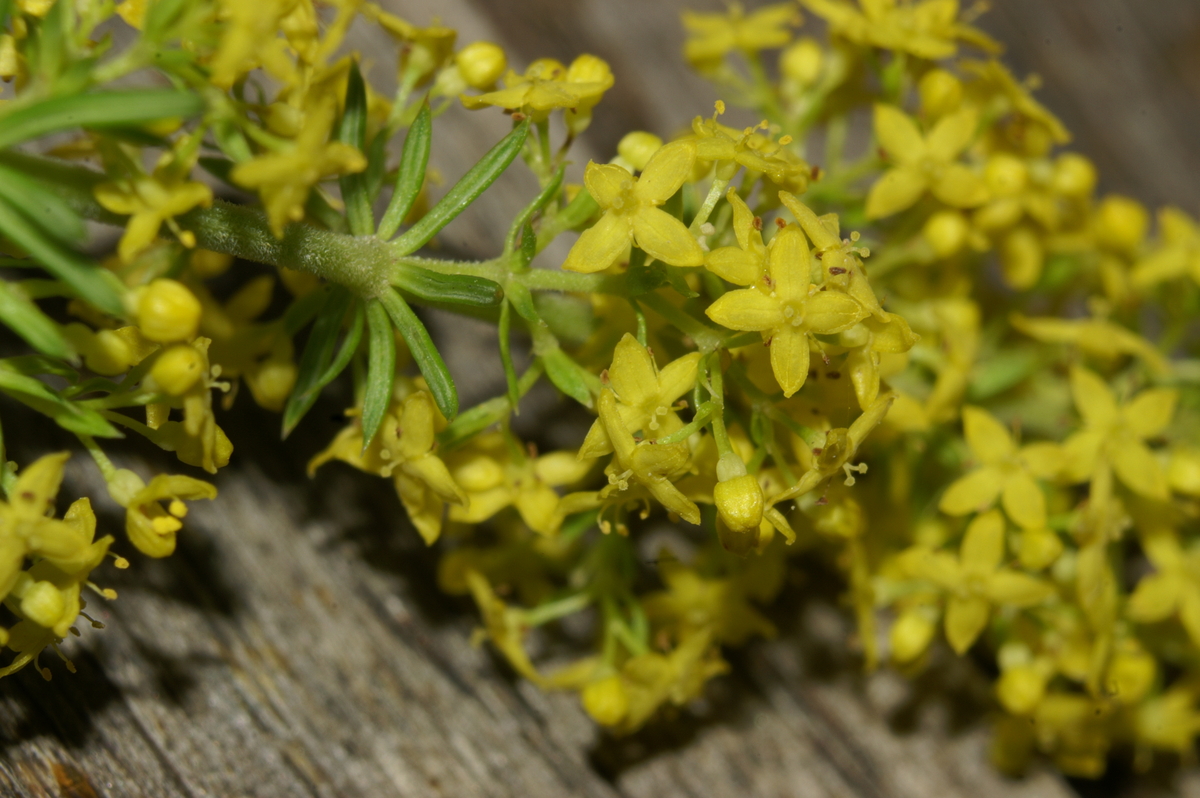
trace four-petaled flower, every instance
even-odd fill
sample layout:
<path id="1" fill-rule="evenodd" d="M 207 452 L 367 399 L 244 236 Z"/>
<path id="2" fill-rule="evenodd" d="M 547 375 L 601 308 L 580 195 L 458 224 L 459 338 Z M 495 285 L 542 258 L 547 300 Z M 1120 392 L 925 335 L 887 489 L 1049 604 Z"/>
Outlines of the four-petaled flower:
<path id="1" fill-rule="evenodd" d="M 170 161 L 159 165 L 151 176 L 141 175 L 113 182 L 102 183 L 95 187 L 94 194 L 100 205 L 111 212 L 130 216 L 118 247 L 118 255 L 123 262 L 129 263 L 155 240 L 162 225 L 167 222 L 187 246 L 195 246 L 195 237 L 191 232 L 179 230 L 173 219 L 197 207 L 208 207 L 212 201 L 212 191 L 207 185 L 186 179 L 188 169 L 170 168 Z"/>
<path id="2" fill-rule="evenodd" d="M 998 51 L 999 45 L 978 29 L 958 21 L 959 0 L 921 0 L 914 2 L 891 0 L 860 0 L 861 10 L 848 0 L 801 0 L 802 5 L 828 22 L 832 32 L 857 44 L 908 53 L 924 59 L 936 60 L 953 56 L 957 50 L 957 41 L 962 40 L 987 51 Z"/>
<path id="3" fill-rule="evenodd" d="M 767 277 L 751 287 L 726 293 L 705 311 L 716 322 L 732 330 L 759 331 L 769 346 L 773 371 L 785 397 L 790 397 L 803 386 L 808 376 L 810 361 L 810 337 L 816 334 L 829 335 L 848 329 L 865 317 L 867 312 L 858 301 L 841 292 L 822 290 L 810 282 L 811 254 L 804 236 L 798 227 L 788 226 L 775 235 L 769 247 Z"/>
<path id="4" fill-rule="evenodd" d="M 585 54 L 576 58 L 569 67 L 552 58 L 545 58 L 535 61 L 520 75 L 510 69 L 503 80 L 506 88 L 480 95 L 462 95 L 460 99 L 466 108 L 474 110 L 490 106 L 527 113 L 535 122 L 545 120 L 551 111 L 558 108 L 568 109 L 568 123 L 572 114 L 590 118 L 591 111 L 600 101 L 605 93 L 613 84 L 614 80 L 608 64 L 595 56 Z"/>
<path id="5" fill-rule="evenodd" d="M 683 25 L 690 35 L 684 49 L 685 59 L 699 68 L 712 65 L 734 49 L 746 54 L 756 53 L 761 50 L 783 47 L 791 38 L 790 28 L 800 22 L 800 14 L 793 3 L 779 3 L 763 7 L 746 14 L 741 4 L 734 2 L 729 5 L 727 14 L 684 11 L 681 16 Z"/>
<path id="6" fill-rule="evenodd" d="M 595 224 L 584 232 L 573 246 L 562 266 L 566 270 L 587 273 L 600 271 L 612 265 L 632 242 L 652 257 L 674 266 L 701 266 L 704 261 L 704 252 L 683 223 L 658 207 L 677 192 L 689 175 L 696 158 L 696 144 L 690 140 L 667 144 L 652 156 L 640 176 L 636 177 L 619 165 L 588 163 L 585 173 L 586 188 L 605 212 Z"/>
<path id="7" fill-rule="evenodd" d="M 1143 289 L 1163 281 L 1177 279 L 1186 275 L 1200 284 L 1200 226 L 1179 208 L 1168 207 L 1159 212 L 1159 225 L 1163 241 L 1162 245 L 1135 265 L 1131 278 L 1133 285 Z"/>
<path id="8" fill-rule="evenodd" d="M 1139 581 L 1128 603 L 1127 612 L 1131 619 L 1140 623 L 1156 623 L 1176 615 L 1194 644 L 1200 646 L 1200 549 L 1193 545 L 1184 550 L 1174 530 L 1167 529 L 1142 537 L 1142 548 L 1157 570 Z"/>

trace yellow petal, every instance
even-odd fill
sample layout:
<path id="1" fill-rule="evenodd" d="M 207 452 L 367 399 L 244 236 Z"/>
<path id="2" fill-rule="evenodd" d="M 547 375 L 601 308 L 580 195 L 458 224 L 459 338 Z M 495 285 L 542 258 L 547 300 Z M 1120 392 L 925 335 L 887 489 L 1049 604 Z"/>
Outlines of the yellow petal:
<path id="1" fill-rule="evenodd" d="M 1033 479 L 1025 471 L 1017 471 L 1009 475 L 1005 483 L 1001 499 L 1004 510 L 1015 523 L 1025 529 L 1033 529 L 1045 527 L 1046 522 L 1045 498 L 1041 490 Z"/>
<path id="2" fill-rule="evenodd" d="M 756 283 L 762 277 L 764 264 L 761 255 L 749 252 L 737 247 L 722 247 L 710 252 L 705 259 L 705 266 L 716 275 L 734 284 L 745 286 Z"/>
<path id="3" fill-rule="evenodd" d="M 1040 570 L 1047 567 L 1057 560 L 1064 550 L 1063 543 L 1057 534 L 1050 530 L 1044 529 L 1026 529 L 1021 532 L 1019 537 L 1018 550 L 1019 559 L 1022 566 L 1031 570 Z"/>
<path id="4" fill-rule="evenodd" d="M 975 573 L 989 573 L 996 570 L 1000 564 L 1004 553 L 1004 537 L 1005 525 L 1003 517 L 996 509 L 977 516 L 968 526 L 960 550 L 960 560 L 964 568 Z"/>
<path id="5" fill-rule="evenodd" d="M 866 203 L 866 215 L 868 219 L 876 219 L 886 217 L 907 209 L 917 202 L 928 187 L 928 182 L 925 176 L 915 168 L 900 166 L 887 171 L 871 186 Z"/>
<path id="6" fill-rule="evenodd" d="M 876 104 L 874 110 L 874 130 L 880 145 L 885 151 L 888 157 L 904 163 L 916 162 L 926 155 L 926 146 L 920 131 L 913 120 L 900 109 L 892 105 Z"/>
<path id="7" fill-rule="evenodd" d="M 634 191 L 639 200 L 657 205 L 663 203 L 678 191 L 691 172 L 696 156 L 697 148 L 694 141 L 685 140 L 668 144 L 659 149 L 651 158 L 637 181 Z"/>
<path id="8" fill-rule="evenodd" d="M 634 177 L 630 172 L 620 166 L 608 164 L 599 164 L 589 161 L 584 176 L 585 184 L 589 192 L 601 208 L 609 209 L 620 199 L 623 192 L 634 185 Z"/>
<path id="9" fill-rule="evenodd" d="M 1182 587 L 1178 579 L 1169 574 L 1157 573 L 1145 577 L 1139 581 L 1127 604 L 1127 613 L 1131 619 L 1140 623 L 1154 623 L 1164 620 L 1172 614 L 1179 602 Z"/>
<path id="10" fill-rule="evenodd" d="M 1053 586 L 1044 580 L 1011 570 L 1002 570 L 992 576 L 989 582 L 988 589 L 989 598 L 996 603 L 1021 608 L 1033 606 L 1046 600 L 1054 594 Z"/>
<path id="11" fill-rule="evenodd" d="M 699 361 L 702 356 L 697 352 L 693 352 L 677 359 L 662 369 L 658 378 L 658 399 L 664 405 L 671 405 L 684 394 L 692 389 L 695 383 Z"/>
<path id="12" fill-rule="evenodd" d="M 1070 483 L 1082 482 L 1090 479 L 1098 467 L 1100 450 L 1105 438 L 1103 430 L 1097 429 L 1085 429 L 1070 436 L 1063 445 L 1063 465 L 1061 471 L 1061 477 Z"/>
<path id="13" fill-rule="evenodd" d="M 1141 438 L 1148 438 L 1160 434 L 1170 423 L 1173 418 L 1179 395 L 1175 389 L 1146 389 L 1121 408 L 1120 414 L 1127 427 Z"/>
<path id="14" fill-rule="evenodd" d="M 1073 399 L 1077 409 L 1088 426 L 1107 426 L 1116 421 L 1118 413 L 1116 400 L 1108 385 L 1093 372 L 1075 365 L 1071 370 L 1069 378 Z"/>
<path id="15" fill-rule="evenodd" d="M 968 146 L 975 135 L 978 124 L 978 114 L 974 109 L 968 107 L 943 117 L 930 132 L 926 142 L 930 156 L 945 163 L 953 160 Z"/>
<path id="16" fill-rule="evenodd" d="M 934 552 L 927 549 L 914 547 L 907 550 L 898 557 L 898 564 L 904 573 L 914 578 L 928 581 L 946 590 L 957 590 L 961 585 L 963 580 L 961 566 L 955 557 L 946 552 Z"/>
<path id="17" fill-rule="evenodd" d="M 707 308 L 705 312 L 710 319 L 732 330 L 753 331 L 760 331 L 773 329 L 783 323 L 783 316 L 779 302 L 754 288 L 729 291 Z"/>
<path id="18" fill-rule="evenodd" d="M 645 346 L 641 345 L 633 335 L 626 333 L 616 345 L 609 374 L 609 381 L 622 404 L 639 407 L 652 400 L 658 394 L 658 376 L 650 355 Z"/>
<path id="19" fill-rule="evenodd" d="M 796 227 L 788 226 L 776 234 L 770 245 L 769 262 L 768 267 L 774 286 L 775 292 L 779 299 L 786 302 L 807 297 L 810 283 L 811 255 L 804 234 Z"/>
<path id="20" fill-rule="evenodd" d="M 434 425 L 435 413 L 431 395 L 425 391 L 418 391 L 407 397 L 404 401 L 399 423 L 402 432 L 399 436 L 398 447 L 400 455 L 406 459 L 415 459 L 430 451 L 434 443 Z"/>
<path id="21" fill-rule="evenodd" d="M 755 243 L 762 248 L 762 233 L 754 228 L 754 214 L 735 189 L 731 188 L 727 193 L 727 199 L 732 209 L 733 226 L 739 247 L 743 250 L 751 250 Z"/>
<path id="22" fill-rule="evenodd" d="M 987 622 L 990 610 L 987 600 L 974 596 L 963 598 L 953 596 L 948 599 L 945 620 L 945 631 L 948 642 L 957 654 L 962 655 L 968 650 L 983 630 Z"/>
<path id="23" fill-rule="evenodd" d="M 940 200 L 951 206 L 962 208 L 969 208 L 983 204 L 989 198 L 986 185 L 981 177 L 962 164 L 954 163 L 946 167 L 931 186 L 932 193 Z"/>
<path id="24" fill-rule="evenodd" d="M 1049 442 L 1037 442 L 1022 447 L 1018 454 L 1020 460 L 1035 478 L 1047 479 L 1055 477 L 1063 467 L 1065 459 L 1062 448 L 1057 444 Z"/>
<path id="25" fill-rule="evenodd" d="M 65 462 L 70 458 L 70 452 L 61 452 L 42 456 L 20 472 L 17 480 L 10 492 L 10 503 L 15 515 L 21 520 L 37 520 L 43 518 L 48 510 L 53 509 L 54 501 L 62 482 Z"/>
<path id="26" fill-rule="evenodd" d="M 962 411 L 964 436 L 972 452 L 980 462 L 990 464 L 996 463 L 1012 456 L 1017 450 L 1008 429 L 984 409 L 972 406 L 964 406 Z"/>
<path id="27" fill-rule="evenodd" d="M 649 255 L 670 265 L 687 267 L 700 266 L 704 264 L 704 252 L 683 223 L 669 214 L 657 208 L 647 206 L 638 211 L 632 218 L 633 234 L 638 246 Z"/>
<path id="28" fill-rule="evenodd" d="M 789 327 L 785 327 L 778 330 L 769 343 L 770 355 L 773 372 L 786 398 L 791 396 L 802 387 L 807 378 L 810 364 L 810 352 L 808 336 L 804 331 Z"/>
<path id="29" fill-rule="evenodd" d="M 1149 449 L 1140 442 L 1131 439 L 1113 445 L 1111 452 L 1112 467 L 1121 482 L 1135 492 L 1146 497 L 1164 500 L 1169 499 L 1169 487 L 1165 473 Z"/>
<path id="30" fill-rule="evenodd" d="M 1002 473 L 996 467 L 984 466 L 973 471 L 956 480 L 949 486 L 939 502 L 939 510 L 950 515 L 965 515 L 992 506 L 1004 485 Z"/>
<path id="31" fill-rule="evenodd" d="M 809 298 L 805 306 L 804 326 L 815 333 L 824 335 L 837 333 L 852 327 L 868 315 L 860 303 L 848 296 L 835 291 L 821 291 Z"/>
<path id="32" fill-rule="evenodd" d="M 564 270 L 586 273 L 592 273 L 604 270 L 610 266 L 619 258 L 631 241 L 633 233 L 630 221 L 626 218 L 613 213 L 605 213 L 593 226 L 584 231 L 572 247 L 562 265 Z"/>
<path id="33" fill-rule="evenodd" d="M 1180 604 L 1180 620 L 1188 633 L 1193 645 L 1200 645 L 1200 594 L 1194 586 L 1189 585 L 1183 589 Z"/>

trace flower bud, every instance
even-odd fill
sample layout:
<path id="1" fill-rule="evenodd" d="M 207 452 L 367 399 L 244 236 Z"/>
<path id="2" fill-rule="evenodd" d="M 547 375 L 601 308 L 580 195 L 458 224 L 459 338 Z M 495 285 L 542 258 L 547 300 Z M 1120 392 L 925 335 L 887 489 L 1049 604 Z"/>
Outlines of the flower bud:
<path id="1" fill-rule="evenodd" d="M 1046 677 L 1034 665 L 1021 665 L 1005 670 L 997 682 L 996 687 L 997 697 L 1006 710 L 1015 715 L 1027 715 L 1033 712 L 1045 694 Z"/>
<path id="2" fill-rule="evenodd" d="M 1058 535 L 1048 529 L 1027 529 L 1020 533 L 1018 548 L 1018 554 L 1021 565 L 1030 570 L 1040 570 L 1047 567 L 1057 559 L 1063 551 L 1064 547 Z"/>
<path id="3" fill-rule="evenodd" d="M 135 316 L 143 335 L 149 340 L 161 343 L 167 343 L 191 339 L 196 335 L 202 310 L 200 303 L 188 288 L 175 280 L 161 278 L 153 281 L 142 289 L 136 300 Z"/>
<path id="4" fill-rule="evenodd" d="M 819 77 L 823 66 L 824 56 L 823 50 L 815 40 L 809 37 L 804 37 L 795 42 L 782 52 L 780 59 L 780 70 L 785 79 L 806 88 L 815 84 Z"/>
<path id="5" fill-rule="evenodd" d="M 1157 672 L 1157 663 L 1152 656 L 1135 644 L 1128 650 L 1122 651 L 1114 657 L 1109 669 L 1108 680 L 1109 693 L 1122 704 L 1135 705 L 1141 701 L 1153 685 Z"/>
<path id="6" fill-rule="evenodd" d="M 1018 194 L 1025 189 L 1028 181 L 1028 168 L 1023 160 L 1011 154 L 1000 152 L 990 157 L 985 168 L 985 180 L 990 191 L 995 195 L 1008 196 Z"/>
<path id="7" fill-rule="evenodd" d="M 170 347 L 159 356 L 150 370 L 150 376 L 162 391 L 173 396 L 179 396 L 188 391 L 204 374 L 204 356 L 193 347 L 185 344 Z"/>
<path id="8" fill-rule="evenodd" d="M 613 726 L 620 722 L 628 712 L 629 700 L 619 677 L 614 675 L 589 683 L 582 691 L 581 698 L 584 709 L 596 722 L 604 726 Z"/>
<path id="9" fill-rule="evenodd" d="M 22 614 L 35 623 L 49 629 L 54 627 L 60 620 L 66 608 L 62 591 L 48 581 L 37 581 L 24 590 L 20 603 L 20 609 Z"/>
<path id="10" fill-rule="evenodd" d="M 1102 244 L 1117 250 L 1128 251 L 1134 249 L 1144 240 L 1149 224 L 1148 213 L 1142 205 L 1133 199 L 1119 195 L 1109 195 L 1102 200 L 1096 213 L 1097 236 Z"/>
<path id="11" fill-rule="evenodd" d="M 1097 173 L 1095 167 L 1087 157 L 1074 153 L 1065 153 L 1057 158 L 1054 164 L 1051 184 L 1054 190 L 1060 194 L 1074 198 L 1081 198 L 1089 196 L 1095 188 L 1097 181 Z"/>
<path id="12" fill-rule="evenodd" d="M 898 663 L 912 662 L 924 653 L 931 643 L 936 630 L 935 624 L 923 608 L 912 608 L 904 611 L 891 627 L 889 636 L 892 658 Z"/>
<path id="13" fill-rule="evenodd" d="M 492 87 L 503 74 L 507 68 L 506 56 L 502 48 L 494 43 L 483 41 L 468 44 L 455 55 L 455 63 L 462 77 L 470 87 L 480 90 L 486 90 Z"/>
<path id="14" fill-rule="evenodd" d="M 932 118 L 938 118 L 957 109 L 961 104 L 963 96 L 963 87 L 961 82 L 954 74 L 942 69 L 933 69 L 926 73 L 917 84 L 920 97 L 920 106 L 922 113 Z"/>
<path id="15" fill-rule="evenodd" d="M 295 384 L 298 372 L 297 366 L 289 359 L 268 358 L 256 369 L 246 374 L 245 379 L 256 403 L 265 409 L 277 412 L 282 410 Z"/>
<path id="16" fill-rule="evenodd" d="M 84 353 L 85 363 L 89 369 L 98 374 L 108 376 L 121 374 L 129 370 L 136 363 L 135 353 L 127 340 L 112 330 L 99 330 L 92 337 Z"/>
<path id="17" fill-rule="evenodd" d="M 663 140 L 654 134 L 642 131 L 635 131 L 625 135 L 617 145 L 617 151 L 620 157 L 637 171 L 643 170 L 650 159 L 658 149 L 663 146 Z"/>
<path id="18" fill-rule="evenodd" d="M 755 538 L 763 517 L 764 499 L 762 490 L 756 476 L 747 474 L 731 480 L 719 483 L 714 488 L 714 498 L 720 519 L 733 531 L 739 533 L 755 533 Z"/>
<path id="19" fill-rule="evenodd" d="M 1020 290 L 1031 289 L 1041 275 L 1044 256 L 1044 251 L 1037 233 L 1030 227 L 1022 226 L 1013 230 L 1003 241 L 1000 248 L 1000 259 L 1005 278 L 1009 285 Z"/>
<path id="20" fill-rule="evenodd" d="M 955 210 L 943 210 L 935 213 L 928 219 L 923 229 L 923 236 L 938 256 L 944 258 L 954 255 L 961 250 L 966 242 L 969 231 L 968 223 L 962 213 Z"/>

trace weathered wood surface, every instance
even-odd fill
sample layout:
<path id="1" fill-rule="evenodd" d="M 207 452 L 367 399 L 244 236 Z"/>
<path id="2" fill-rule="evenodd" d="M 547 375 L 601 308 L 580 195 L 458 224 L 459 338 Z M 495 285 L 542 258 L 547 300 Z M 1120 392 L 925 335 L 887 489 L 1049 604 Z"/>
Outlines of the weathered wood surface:
<path id="1" fill-rule="evenodd" d="M 436 558 L 404 526 L 398 501 L 383 482 L 333 467 L 314 488 L 301 465 L 335 430 L 340 397 L 323 399 L 300 435 L 279 448 L 275 418 L 251 410 L 229 424 L 239 452 L 218 479 L 220 499 L 195 506 L 175 557 L 159 563 L 138 558 L 129 572 L 102 571 L 101 580 L 121 590 L 120 600 L 94 609 L 109 626 L 67 646 L 80 671 L 72 676 L 53 663 L 54 682 L 46 685 L 32 669 L 0 682 L 0 794 L 19 796 L 544 796 L 890 796 L 1070 796 L 1074 786 L 1044 771 L 1016 783 L 997 776 L 985 762 L 987 693 L 968 662 L 946 662 L 914 686 L 886 673 L 864 678 L 843 652 L 848 631 L 836 607 L 806 601 L 802 589 L 791 589 L 774 614 L 783 635 L 732 654 L 734 675 L 716 680 L 705 701 L 674 721 L 622 741 L 600 736 L 569 696 L 543 694 L 516 680 L 493 655 L 467 642 L 476 617 L 469 602 L 444 598 L 433 583 Z M 1047 101 L 1077 132 L 1077 146 L 1099 160 L 1109 188 L 1200 210 L 1198 116 L 1200 90 L 1200 7 L 1192 0 L 1001 0 L 985 24 L 1010 45 L 1014 66 L 1045 75 Z M 678 0 L 442 0 L 393 0 L 419 24 L 438 14 L 467 40 L 486 37 L 503 42 L 521 60 L 591 51 L 613 62 L 618 83 L 578 158 L 609 153 L 621 131 L 635 127 L 668 132 L 710 108 L 714 95 L 679 65 Z M 513 200 L 530 187 L 518 180 L 449 230 L 446 246 L 478 255 L 494 250 Z M 459 148 L 481 152 L 505 127 L 500 115 L 455 113 L 468 127 L 438 135 L 434 158 L 449 178 L 462 171 L 445 156 Z M 451 369 L 462 379 L 493 358 L 488 331 L 456 325 L 470 339 L 451 350 Z M 1144 787 L 1116 778 L 1095 794 L 1159 795 L 1171 789 L 1200 794 L 1187 772 Z M 77 457 L 65 493 L 103 495 L 91 465 Z M 362 50 L 380 53 L 377 70 L 391 71 L 385 43 L 362 37 Z M 496 390 L 486 374 L 464 387 L 469 399 Z M 29 452 L 66 444 L 61 439 L 25 439 Z M 115 508 L 101 506 L 102 525 L 121 529 Z M 6 404 L 6 430 L 20 426 Z"/>

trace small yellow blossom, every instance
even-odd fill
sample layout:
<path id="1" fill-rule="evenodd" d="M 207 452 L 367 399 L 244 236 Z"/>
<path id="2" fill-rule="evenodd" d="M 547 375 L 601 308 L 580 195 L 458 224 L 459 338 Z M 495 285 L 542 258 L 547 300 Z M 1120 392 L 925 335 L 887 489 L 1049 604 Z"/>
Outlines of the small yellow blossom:
<path id="1" fill-rule="evenodd" d="M 780 48 L 792 38 L 790 28 L 800 23 L 799 10 L 791 3 L 780 3 L 758 8 L 747 15 L 739 2 L 730 3 L 726 14 L 685 11 L 681 14 L 683 25 L 689 34 L 684 50 L 685 57 L 694 66 L 700 68 L 718 63 L 726 54 L 735 50 L 745 54 L 752 54 L 765 49 Z"/>
<path id="2" fill-rule="evenodd" d="M 756 132 L 769 127 L 765 121 L 740 131 L 718 123 L 715 117 L 724 111 L 724 104 L 718 101 L 716 115 L 710 119 L 694 118 L 692 124 L 693 134 L 686 139 L 695 142 L 697 149 L 697 168 L 702 168 L 709 163 L 716 164 L 716 176 L 726 181 L 735 175 L 739 167 L 745 167 L 746 174 L 743 184 L 744 191 L 762 174 L 777 188 L 799 193 L 806 191 L 812 170 L 809 164 L 789 149 L 791 138 L 785 136 L 776 141 L 770 136 Z M 775 197 L 773 190 L 768 196 Z"/>
<path id="3" fill-rule="evenodd" d="M 811 254 L 803 234 L 798 228 L 789 226 L 778 233 L 771 241 L 768 257 L 768 276 L 753 287 L 728 292 L 706 309 L 706 316 L 732 330 L 760 331 L 770 350 L 772 368 L 785 397 L 790 397 L 803 386 L 808 376 L 810 356 L 810 339 L 815 335 L 829 335 L 848 329 L 865 317 L 867 312 L 858 301 L 842 293 L 821 290 L 810 282 Z"/>
<path id="4" fill-rule="evenodd" d="M 886 171 L 871 188 L 867 198 L 866 215 L 872 219 L 885 217 L 908 209 L 928 191 L 945 204 L 960 208 L 969 208 L 982 204 L 987 198 L 987 189 L 981 177 L 957 160 L 975 136 L 980 116 L 973 109 L 965 108 L 945 116 L 924 136 L 911 118 L 895 106 L 879 104 L 875 106 L 874 124 L 875 134 L 886 156 L 896 164 Z"/>
<path id="5" fill-rule="evenodd" d="M 562 267 L 566 270 L 587 273 L 600 271 L 612 265 L 633 241 L 651 257 L 676 266 L 701 266 L 704 260 L 704 253 L 683 223 L 658 207 L 673 196 L 687 178 L 696 157 L 696 145 L 688 140 L 665 145 L 651 158 L 640 176 L 636 177 L 619 165 L 588 163 L 585 173 L 585 185 L 604 213 L 596 223 L 584 232 L 572 247 Z"/>
<path id="6" fill-rule="evenodd" d="M 939 502 L 939 509 L 951 515 L 964 515 L 989 509 L 999 497 L 1008 517 L 1024 529 L 1043 529 L 1046 524 L 1045 498 L 1035 479 L 1050 479 L 1061 469 L 1063 459 L 1059 445 L 1048 442 L 1034 443 L 1018 448 L 1009 431 L 993 416 L 981 407 L 965 406 L 962 410 L 964 437 L 979 466 L 949 486 Z"/>
<path id="7" fill-rule="evenodd" d="M 1103 318 L 1067 319 L 1052 317 L 1030 318 L 1014 313 L 1010 320 L 1014 328 L 1041 342 L 1071 344 L 1090 357 L 1110 361 L 1121 355 L 1128 355 L 1140 358 L 1150 369 L 1159 374 L 1167 374 L 1170 369 L 1169 362 L 1149 341 L 1129 330 Z"/>
<path id="8" fill-rule="evenodd" d="M 954 56 L 959 39 L 987 51 L 999 50 L 999 46 L 983 32 L 959 21 L 959 0 L 860 0 L 861 11 L 851 0 L 801 0 L 802 5 L 828 22 L 832 32 L 857 44 L 908 53 L 924 59 L 936 60 Z"/>
<path id="9" fill-rule="evenodd" d="M 1135 265 L 1131 278 L 1133 286 L 1143 289 L 1164 281 L 1177 279 L 1187 276 L 1200 285 L 1200 226 L 1184 212 L 1178 208 L 1166 207 L 1159 212 L 1158 222 L 1162 238 L 1161 243 Z"/>
<path id="10" fill-rule="evenodd" d="M 472 110 L 494 107 L 526 113 L 536 122 L 546 119 L 551 111 L 559 108 L 574 109 L 575 113 L 590 120 L 591 111 L 613 84 L 613 76 L 606 62 L 594 56 L 584 54 L 576 58 L 569 67 L 554 59 L 546 58 L 533 62 L 521 76 L 510 69 L 503 80 L 506 88 L 476 96 L 462 95 L 460 99 L 465 107 Z"/>
<path id="11" fill-rule="evenodd" d="M 543 684 L 544 680 L 531 662 L 522 642 L 527 628 L 523 611 L 510 607 L 497 596 L 486 578 L 477 571 L 469 570 L 466 574 L 467 585 L 484 619 L 484 631 L 493 644 L 503 655 L 516 672 L 535 684 Z"/>
<path id="12" fill-rule="evenodd" d="M 968 527 L 957 557 L 949 553 L 916 547 L 902 554 L 902 566 L 911 576 L 931 582 L 946 592 L 945 633 L 950 646 L 959 654 L 965 653 L 982 632 L 995 604 L 1021 608 L 1035 606 L 1054 594 L 1051 585 L 1029 575 L 1003 567 L 1005 526 L 1003 516 L 994 509 L 975 518 Z"/>
<path id="13" fill-rule="evenodd" d="M 1193 644 L 1200 645 L 1200 550 L 1193 544 L 1184 549 L 1175 531 L 1166 530 L 1144 537 L 1142 541 L 1142 549 L 1156 568 L 1155 572 L 1141 579 L 1130 597 L 1127 612 L 1131 619 L 1140 623 L 1155 623 L 1177 615 Z"/>
<path id="14" fill-rule="evenodd" d="M 774 637 L 776 633 L 774 625 L 749 603 L 748 598 L 737 582 L 729 579 L 708 579 L 692 569 L 676 563 L 662 565 L 659 571 L 667 590 L 651 593 L 641 600 L 648 618 L 655 627 L 667 631 L 673 640 L 685 640 L 698 633 L 709 631 L 714 642 L 721 644 L 739 645 L 752 636 Z"/>
<path id="15" fill-rule="evenodd" d="M 455 64 L 467 85 L 478 90 L 486 90 L 492 87 L 507 70 L 507 61 L 503 48 L 491 42 L 479 41 L 468 45 L 455 54 Z"/>
<path id="16" fill-rule="evenodd" d="M 705 265 L 708 270 L 736 285 L 747 286 L 757 283 L 764 275 L 767 259 L 767 249 L 763 241 L 761 230 L 762 220 L 755 216 L 735 189 L 731 188 L 726 195 L 732 211 L 732 225 L 738 245 L 718 248 L 710 251 L 705 258 Z"/>
<path id="17" fill-rule="evenodd" d="M 164 223 L 170 225 L 185 246 L 195 246 L 195 235 L 189 231 L 180 230 L 173 219 L 197 207 L 208 207 L 212 202 L 212 191 L 207 185 L 186 179 L 190 166 L 180 169 L 167 155 L 151 175 L 141 175 L 96 185 L 94 195 L 101 206 L 114 213 L 130 216 L 118 247 L 118 255 L 124 263 L 131 263 L 135 257 L 152 244 Z"/>
<path id="18" fill-rule="evenodd" d="M 186 476 L 159 474 L 147 484 L 132 471 L 121 469 L 109 483 L 108 487 L 113 499 L 126 508 L 126 531 L 132 544 L 148 556 L 159 558 L 168 556 L 175 551 L 177 531 L 182 528 L 182 519 L 187 513 L 186 501 L 216 498 L 217 489 L 209 483 Z M 163 509 L 162 502 L 167 502 L 167 508 Z"/>
<path id="19" fill-rule="evenodd" d="M 626 430 L 641 434 L 643 439 L 650 440 L 672 433 L 682 425 L 675 411 L 675 402 L 695 384 L 700 353 L 692 352 L 658 369 L 651 352 L 627 332 L 614 348 L 612 364 L 607 371 L 608 384 L 616 396 L 618 413 Z M 579 449 L 578 456 L 581 460 L 605 455 L 613 451 L 603 420 L 596 419 Z"/>
<path id="20" fill-rule="evenodd" d="M 421 28 L 395 15 L 388 13 L 375 3 L 364 3 L 360 8 L 364 18 L 376 22 L 389 34 L 402 44 L 399 72 L 402 81 L 407 71 L 412 73 L 410 79 L 415 86 L 426 82 L 453 57 L 453 49 L 457 36 L 456 30 L 435 23 L 427 28 Z"/>

